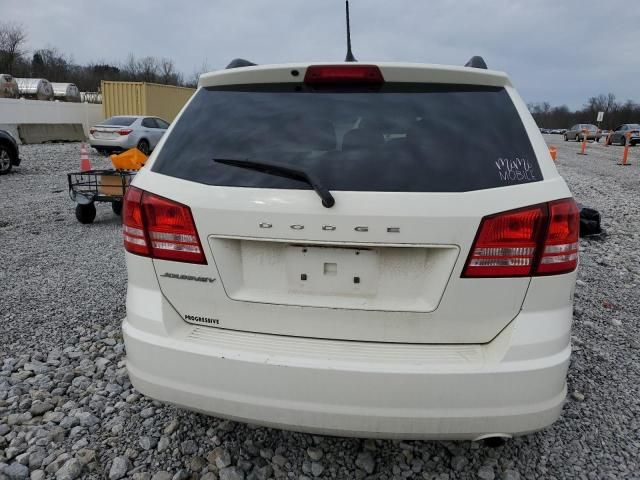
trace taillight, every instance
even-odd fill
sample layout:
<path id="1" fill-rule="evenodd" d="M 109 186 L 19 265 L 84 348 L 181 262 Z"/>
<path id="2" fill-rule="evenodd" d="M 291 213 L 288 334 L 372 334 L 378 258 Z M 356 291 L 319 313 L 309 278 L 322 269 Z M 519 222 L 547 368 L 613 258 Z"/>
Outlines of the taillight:
<path id="1" fill-rule="evenodd" d="M 468 260 L 463 276 L 471 277 L 530 276 L 534 262 L 540 229 L 546 218 L 546 208 L 543 204 L 535 206 L 485 217 L 482 221 Z"/>
<path id="2" fill-rule="evenodd" d="M 123 214 L 123 232 L 125 249 L 131 253 L 159 259 L 191 263 L 207 264 L 189 206 L 146 192 L 135 187 L 129 187 L 125 196 Z"/>
<path id="3" fill-rule="evenodd" d="M 461 277 L 517 277 L 566 273 L 576 269 L 578 254 L 579 212 L 574 200 L 570 198 L 488 216 L 483 218 Z"/>
<path id="4" fill-rule="evenodd" d="M 313 66 L 309 66 L 306 71 L 304 82 L 308 84 L 325 84 L 348 83 L 383 83 L 384 79 L 380 70 L 377 66 L 373 65 L 317 65 Z"/>
<path id="5" fill-rule="evenodd" d="M 577 266 L 579 242 L 579 211 L 574 199 L 565 199 L 549 203 L 549 213 L 550 217 L 542 252 L 536 272 L 538 274 L 558 274 L 573 271 Z"/>
<path id="6" fill-rule="evenodd" d="M 131 129 L 121 129 L 116 132 L 117 133 L 122 136 L 125 136 L 130 134 L 133 130 Z"/>
<path id="7" fill-rule="evenodd" d="M 124 245 L 126 250 L 139 255 L 150 256 L 150 251 L 144 224 L 141 204 L 143 191 L 134 187 L 129 187 L 126 192 L 123 205 L 123 229 Z"/>

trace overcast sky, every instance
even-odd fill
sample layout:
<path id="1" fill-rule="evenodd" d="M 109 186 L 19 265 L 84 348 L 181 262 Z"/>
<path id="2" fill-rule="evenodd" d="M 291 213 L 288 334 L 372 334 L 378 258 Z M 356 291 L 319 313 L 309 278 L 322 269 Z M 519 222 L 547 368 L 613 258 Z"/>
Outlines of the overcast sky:
<path id="1" fill-rule="evenodd" d="M 579 108 L 588 97 L 612 91 L 619 100 L 631 99 L 640 103 L 640 64 L 638 60 L 640 45 L 640 10 L 632 3 L 591 0 L 351 0 L 352 41 L 355 57 L 361 61 L 405 61 L 462 65 L 473 55 L 482 55 L 491 69 L 507 71 L 526 102 L 547 101 Z M 295 61 L 342 61 L 345 53 L 344 1 L 340 0 L 243 0 L 229 1 L 207 0 L 105 0 L 0 0 L 1 20 L 21 23 L 28 29 L 28 49 L 55 46 L 78 63 L 94 61 L 121 62 L 129 54 L 172 58 L 187 78 L 205 63 L 212 69 L 223 68 L 233 57 L 243 57 L 262 64 Z"/>

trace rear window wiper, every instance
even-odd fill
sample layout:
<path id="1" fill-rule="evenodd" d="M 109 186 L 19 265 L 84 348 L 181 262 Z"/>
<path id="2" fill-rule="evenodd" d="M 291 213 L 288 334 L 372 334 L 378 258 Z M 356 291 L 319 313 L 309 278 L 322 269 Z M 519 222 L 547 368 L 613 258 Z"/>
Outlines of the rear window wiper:
<path id="1" fill-rule="evenodd" d="M 301 181 L 309 184 L 322 200 L 322 205 L 327 208 L 331 208 L 335 203 L 335 199 L 327 188 L 320 183 L 316 177 L 303 169 L 285 165 L 270 162 L 245 159 L 214 158 L 213 161 L 219 163 L 253 170 L 268 174 Z"/>

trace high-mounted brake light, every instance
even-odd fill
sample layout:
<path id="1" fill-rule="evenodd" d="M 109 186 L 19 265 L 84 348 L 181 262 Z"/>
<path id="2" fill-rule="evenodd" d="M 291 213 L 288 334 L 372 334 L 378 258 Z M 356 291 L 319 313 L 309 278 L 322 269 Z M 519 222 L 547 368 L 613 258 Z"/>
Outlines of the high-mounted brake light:
<path id="1" fill-rule="evenodd" d="M 544 275 L 566 273 L 574 270 L 577 265 L 578 254 L 579 212 L 574 200 L 570 198 L 488 216 L 483 218 L 463 272 L 462 277 L 514 277 Z"/>
<path id="2" fill-rule="evenodd" d="M 373 84 L 383 83 L 384 79 L 380 70 L 377 66 L 373 65 L 315 65 L 307 68 L 304 80 L 305 83 L 312 84 L 360 83 Z"/>
<path id="3" fill-rule="evenodd" d="M 131 253 L 154 258 L 181 262 L 207 264 L 190 209 L 186 206 L 177 202 L 146 192 L 135 187 L 129 187 L 124 200 L 123 223 L 124 248 Z"/>
<path id="4" fill-rule="evenodd" d="M 133 130 L 131 129 L 121 129 L 116 132 L 117 133 L 122 136 L 125 136 L 130 134 Z"/>

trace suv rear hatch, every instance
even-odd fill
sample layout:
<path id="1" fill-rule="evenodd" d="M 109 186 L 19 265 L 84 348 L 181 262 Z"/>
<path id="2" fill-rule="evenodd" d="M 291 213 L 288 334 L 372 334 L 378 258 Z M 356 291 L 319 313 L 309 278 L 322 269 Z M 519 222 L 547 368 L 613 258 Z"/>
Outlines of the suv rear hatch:
<path id="1" fill-rule="evenodd" d="M 415 343 L 481 343 L 489 341 L 519 313 L 531 278 L 463 278 L 461 273 L 483 216 L 570 195 L 557 174 L 544 181 L 534 148 L 503 76 L 453 73 L 465 83 L 452 83 L 437 67 L 408 72 L 388 67 L 382 69 L 385 78 L 411 78 L 411 82 L 390 81 L 382 82 L 303 82 L 305 68 L 262 69 L 246 84 L 251 68 L 236 73 L 236 85 L 225 74 L 201 87 L 166 136 L 150 168 L 141 171 L 134 185 L 189 207 L 205 254 L 206 265 L 153 259 L 162 293 L 187 322 L 243 331 L 322 338 Z M 268 168 L 250 168 L 220 163 L 213 159 L 264 162 L 301 169 L 331 191 L 336 205 L 327 209 L 307 182 L 276 174 Z"/>

